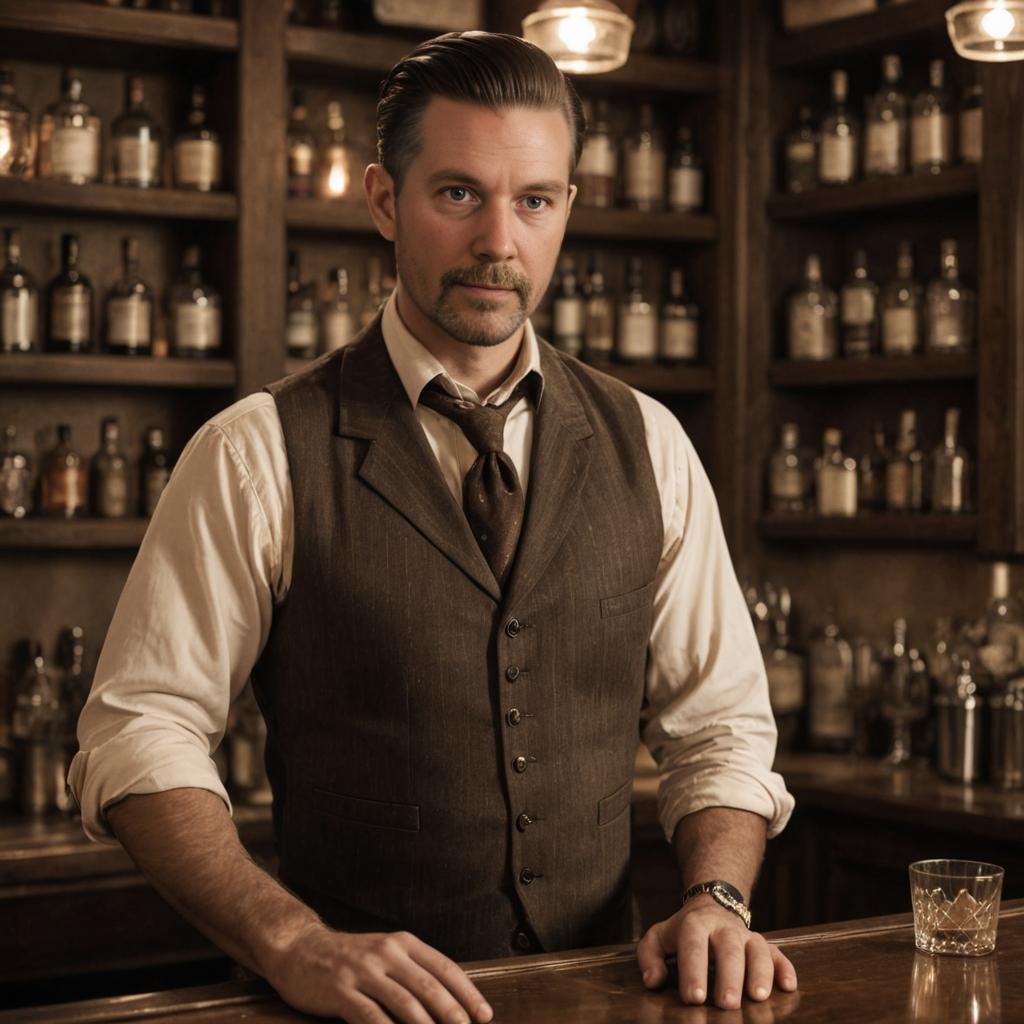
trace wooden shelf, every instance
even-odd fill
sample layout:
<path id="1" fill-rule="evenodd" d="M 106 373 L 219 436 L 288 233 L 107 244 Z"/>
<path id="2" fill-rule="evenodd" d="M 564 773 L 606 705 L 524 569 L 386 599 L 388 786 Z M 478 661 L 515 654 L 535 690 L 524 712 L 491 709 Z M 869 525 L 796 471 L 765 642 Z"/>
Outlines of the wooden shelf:
<path id="1" fill-rule="evenodd" d="M 24 519 L 0 519 L 0 549 L 65 550 L 72 549 L 131 550 L 139 547 L 150 520 L 143 518 L 121 519 L 64 519 L 37 517 L 29 517 Z"/>
<path id="2" fill-rule="evenodd" d="M 926 354 L 906 356 L 879 356 L 863 359 L 845 358 L 822 361 L 778 360 L 769 367 L 769 383 L 775 387 L 792 388 L 837 388 L 857 386 L 866 383 L 900 383 L 941 380 L 972 380 L 977 377 L 978 359 L 976 352 L 952 354 Z"/>
<path id="3" fill-rule="evenodd" d="M 823 517 L 811 514 L 765 514 L 758 524 L 761 537 L 772 540 L 805 542 L 820 541 L 967 546 L 975 544 L 978 518 L 974 515 L 932 515 L 862 514 L 855 517 Z"/>
<path id="4" fill-rule="evenodd" d="M 712 368 L 704 366 L 621 365 L 613 364 L 598 368 L 617 378 L 637 390 L 654 395 L 711 394 L 714 389 L 714 378 Z"/>
<path id="5" fill-rule="evenodd" d="M 293 229 L 330 232 L 344 231 L 376 234 L 377 230 L 363 198 L 347 200 L 290 199 L 285 201 L 285 217 L 287 227 Z"/>
<path id="6" fill-rule="evenodd" d="M 83 354 L 37 353 L 12 353 L 0 356 L 0 382 L 55 385 L 78 384 L 100 386 L 132 386 L 136 387 L 226 389 L 234 387 L 237 375 L 234 363 L 225 359 L 162 358 Z"/>
<path id="7" fill-rule="evenodd" d="M 797 221 L 850 216 L 866 211 L 900 207 L 912 204 L 921 204 L 956 198 L 977 197 L 979 189 L 979 174 L 976 165 L 964 165 L 950 168 L 939 174 L 911 174 L 860 181 L 845 185 L 823 186 L 803 194 L 778 193 L 768 198 L 767 215 L 777 220 Z"/>

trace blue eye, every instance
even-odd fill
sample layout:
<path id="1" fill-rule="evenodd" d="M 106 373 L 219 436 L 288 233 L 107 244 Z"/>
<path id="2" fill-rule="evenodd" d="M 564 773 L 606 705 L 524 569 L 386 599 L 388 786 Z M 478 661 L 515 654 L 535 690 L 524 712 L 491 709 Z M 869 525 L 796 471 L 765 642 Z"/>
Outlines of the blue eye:
<path id="1" fill-rule="evenodd" d="M 529 209 L 536 211 L 544 208 L 550 201 L 544 197 L 538 196 L 530 196 L 526 199 Z M 535 203 L 538 205 L 529 205 Z"/>

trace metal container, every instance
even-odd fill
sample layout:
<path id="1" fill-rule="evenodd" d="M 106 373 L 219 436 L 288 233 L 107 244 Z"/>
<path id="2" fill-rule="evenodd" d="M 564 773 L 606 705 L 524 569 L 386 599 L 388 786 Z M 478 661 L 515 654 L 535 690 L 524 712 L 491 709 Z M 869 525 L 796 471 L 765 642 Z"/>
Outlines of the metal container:
<path id="1" fill-rule="evenodd" d="M 972 693 L 946 693 L 935 696 L 937 723 L 937 770 L 943 777 L 965 784 L 981 781 L 983 769 L 984 730 L 984 705 L 981 699 Z"/>
<path id="2" fill-rule="evenodd" d="M 1024 788 L 1024 678 L 1010 680 L 1005 691 L 996 696 L 988 699 L 990 726 L 989 764 L 991 780 L 999 789 L 1010 790 Z"/>

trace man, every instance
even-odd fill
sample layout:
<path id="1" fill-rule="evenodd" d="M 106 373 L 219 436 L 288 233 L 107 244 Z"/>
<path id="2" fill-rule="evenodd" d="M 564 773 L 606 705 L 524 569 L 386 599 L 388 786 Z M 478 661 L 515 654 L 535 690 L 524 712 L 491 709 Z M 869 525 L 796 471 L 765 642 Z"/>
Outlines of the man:
<path id="1" fill-rule="evenodd" d="M 664 407 L 540 343 L 527 320 L 551 277 L 576 189 L 568 183 L 582 143 L 582 114 L 576 94 L 543 52 L 512 36 L 465 32 L 421 44 L 386 79 L 378 108 L 379 163 L 367 168 L 363 183 L 377 228 L 396 247 L 397 291 L 359 342 L 217 415 L 189 444 L 156 513 L 116 612 L 79 731 L 82 749 L 69 774 L 91 836 L 116 836 L 166 898 L 234 958 L 266 977 L 295 1008 L 360 1023 L 490 1020 L 493 1013 L 455 961 L 630 940 L 629 801 L 638 727 L 661 765 L 661 816 L 688 888 L 705 886 L 641 939 L 636 955 L 647 986 L 666 981 L 665 956 L 678 955 L 681 999 L 698 1004 L 707 998 L 709 953 L 716 959 L 714 1002 L 726 1008 L 797 984 L 792 965 L 742 920 L 768 832 L 781 830 L 793 803 L 771 765 L 775 736 L 760 656 L 730 562 L 707 479 L 679 424 Z M 222 737 L 229 704 L 250 676 L 268 726 L 268 759 L 283 886 L 256 867 L 240 847 L 209 753 Z"/>

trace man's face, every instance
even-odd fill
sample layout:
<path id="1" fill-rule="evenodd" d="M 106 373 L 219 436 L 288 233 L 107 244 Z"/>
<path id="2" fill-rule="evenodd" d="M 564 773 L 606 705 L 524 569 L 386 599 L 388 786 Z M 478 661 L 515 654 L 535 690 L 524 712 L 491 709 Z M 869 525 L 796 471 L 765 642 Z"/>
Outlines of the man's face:
<path id="1" fill-rule="evenodd" d="M 478 105 L 434 97 L 422 115 L 422 149 L 409 164 L 397 202 L 395 221 L 395 257 L 403 296 L 402 312 L 412 332 L 425 339 L 442 333 L 467 345 L 495 346 L 515 334 L 540 301 L 554 269 L 571 203 L 569 180 L 571 133 L 562 111 L 517 108 L 495 111 Z"/>

